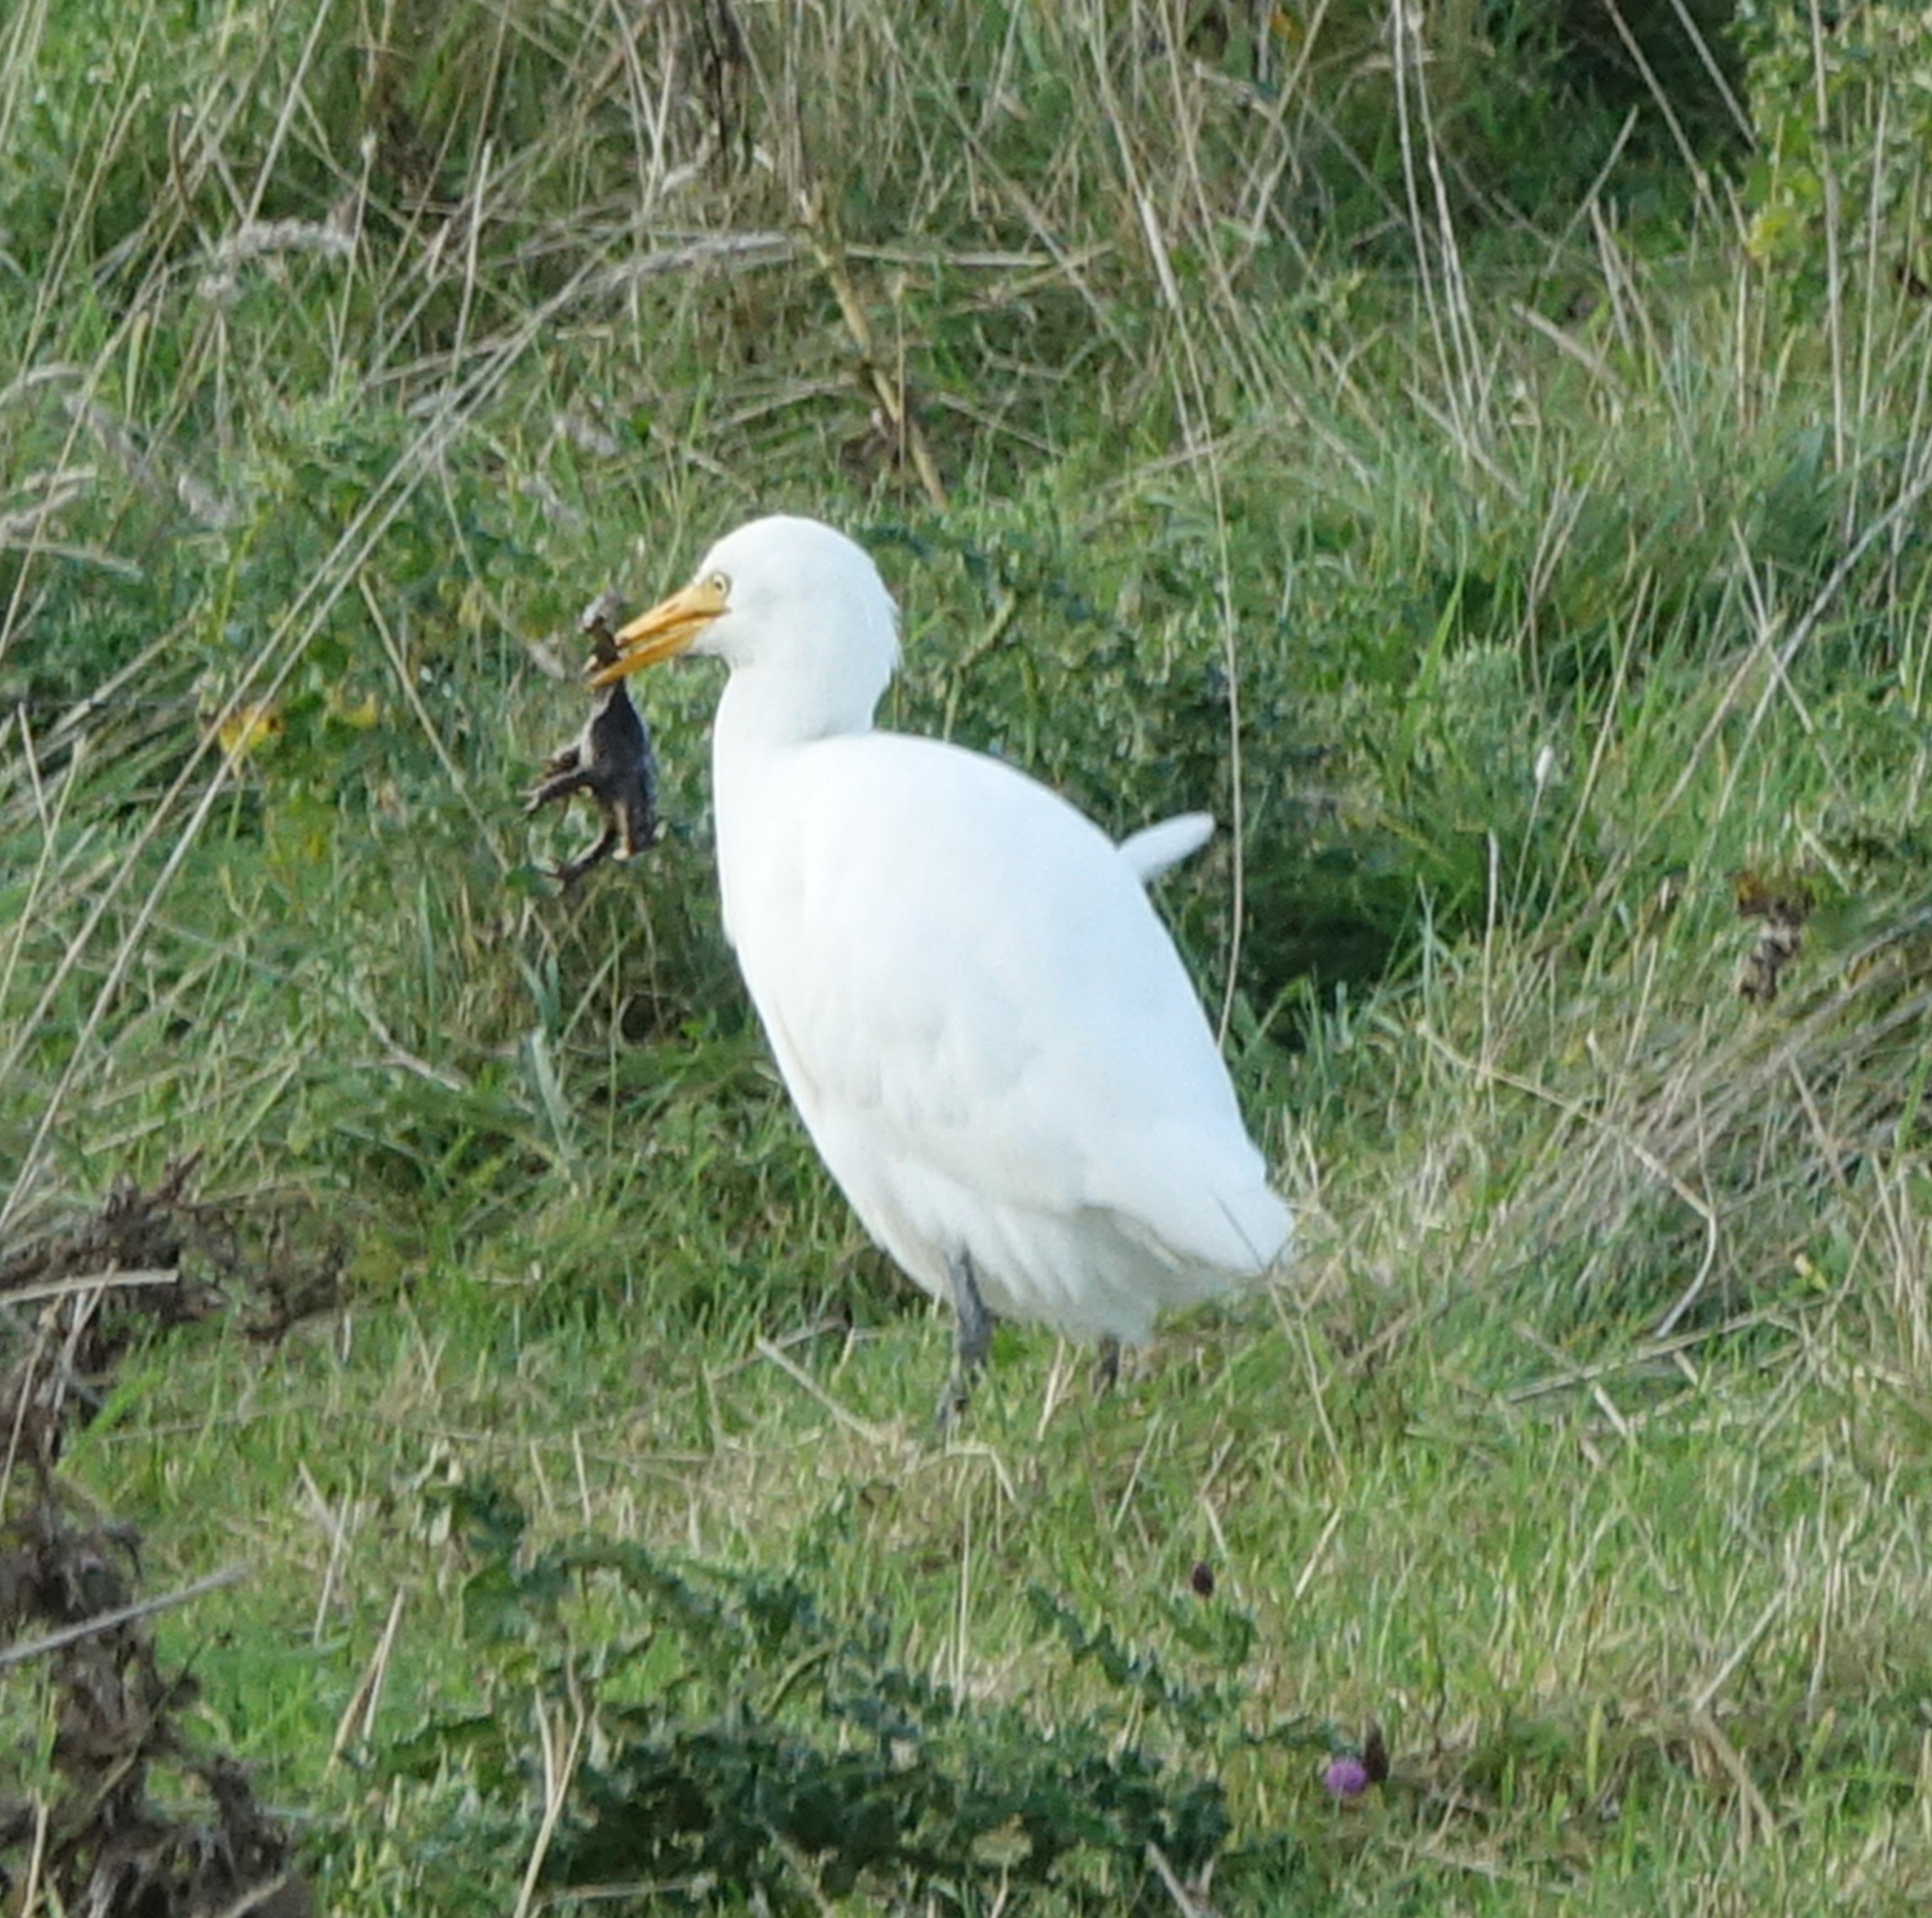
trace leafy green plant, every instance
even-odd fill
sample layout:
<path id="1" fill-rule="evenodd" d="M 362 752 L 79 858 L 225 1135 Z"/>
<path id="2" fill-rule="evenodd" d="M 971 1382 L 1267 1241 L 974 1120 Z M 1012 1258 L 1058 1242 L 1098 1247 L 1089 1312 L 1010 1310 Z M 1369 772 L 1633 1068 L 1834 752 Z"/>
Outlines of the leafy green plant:
<path id="1" fill-rule="evenodd" d="M 1866 0 L 1830 11 L 1748 0 L 1738 8 L 1738 34 L 1748 54 L 1748 95 L 1759 145 L 1744 173 L 1748 250 L 1756 263 L 1782 276 L 1798 275 L 1811 295 L 1840 280 L 1866 284 L 1873 295 L 1888 281 L 1913 298 L 1924 298 L 1932 266 L 1924 256 L 1928 151 L 1932 151 L 1932 56 L 1922 14 L 1911 8 Z"/>
<path id="2" fill-rule="evenodd" d="M 1207 1867 L 1230 1829 L 1219 1784 L 1155 1756 L 1151 1742 L 1170 1719 L 1192 1742 L 1235 1725 L 1238 1693 L 1174 1685 L 1104 1631 L 1090 1637 L 1065 1605 L 1040 1596 L 1039 1614 L 1102 1672 L 1132 1715 L 1131 1736 L 1116 1712 L 1051 1712 L 968 1699 L 901 1661 L 884 1614 L 844 1621 L 827 1615 L 803 1578 L 668 1562 L 638 1544 L 594 1538 L 525 1552 L 523 1513 L 500 1488 L 479 1484 L 451 1493 L 451 1515 L 472 1555 L 463 1602 L 472 1639 L 502 1648 L 506 1688 L 534 1688 L 542 1710 L 575 1714 L 578 1758 L 543 1868 L 557 1893 L 650 1883 L 801 1912 L 856 1889 L 974 1910 L 1000 1889 L 1051 1887 L 1060 1909 L 1126 1908 L 1147 1882 L 1149 1847 L 1184 1874 Z M 532 1756 L 512 1717 L 470 1715 L 425 1726 L 383 1760 L 419 1776 L 457 1758 L 495 1793 L 519 1802 Z"/>

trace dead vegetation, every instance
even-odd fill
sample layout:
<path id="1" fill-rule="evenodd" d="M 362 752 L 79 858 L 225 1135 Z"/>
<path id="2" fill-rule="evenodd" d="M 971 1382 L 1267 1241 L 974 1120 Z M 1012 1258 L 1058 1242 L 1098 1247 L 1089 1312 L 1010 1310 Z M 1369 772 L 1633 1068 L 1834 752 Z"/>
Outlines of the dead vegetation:
<path id="1" fill-rule="evenodd" d="M 64 1437 L 98 1413 L 121 1358 L 141 1332 L 243 1305 L 251 1334 L 271 1337 L 334 1295 L 340 1249 L 297 1250 L 297 1210 L 194 1200 L 195 1156 L 174 1161 L 150 1187 L 122 1180 L 98 1207 L 0 1260 L 0 1427 L 7 1436 L 0 1481 L 0 1670 L 25 1676 L 34 1688 L 45 1766 L 35 1784 L 0 1791 L 0 1892 L 9 1911 L 66 1910 L 98 1918 L 213 1918 L 215 1913 L 299 1918 L 315 1908 L 304 1879 L 292 1866 L 292 1835 L 257 1802 L 246 1772 L 230 1756 L 205 1751 L 184 1719 L 197 1689 L 191 1670 L 167 1670 L 158 1656 L 152 1617 L 242 1575 L 230 1567 L 172 1592 L 144 1599 L 140 1534 L 94 1510 L 58 1469 Z M 8 1736 L 26 1736 L 27 1724 L 10 1720 Z"/>

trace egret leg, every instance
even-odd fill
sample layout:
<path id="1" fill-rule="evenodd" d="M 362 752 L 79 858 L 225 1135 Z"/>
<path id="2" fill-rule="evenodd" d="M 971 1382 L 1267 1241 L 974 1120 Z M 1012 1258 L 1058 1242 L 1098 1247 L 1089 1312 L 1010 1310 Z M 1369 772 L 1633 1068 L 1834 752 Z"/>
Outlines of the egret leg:
<path id="1" fill-rule="evenodd" d="M 1121 1349 L 1120 1340 L 1111 1334 L 1102 1335 L 1093 1371 L 1093 1388 L 1096 1396 L 1104 1395 L 1118 1384 L 1120 1365 Z"/>
<path id="2" fill-rule="evenodd" d="M 969 1400 L 973 1376 L 983 1364 L 990 1347 L 993 1319 L 980 1295 L 969 1256 L 963 1250 L 949 1259 L 948 1271 L 956 1315 L 954 1365 L 940 1398 L 937 1420 L 943 1432 L 964 1410 Z"/>

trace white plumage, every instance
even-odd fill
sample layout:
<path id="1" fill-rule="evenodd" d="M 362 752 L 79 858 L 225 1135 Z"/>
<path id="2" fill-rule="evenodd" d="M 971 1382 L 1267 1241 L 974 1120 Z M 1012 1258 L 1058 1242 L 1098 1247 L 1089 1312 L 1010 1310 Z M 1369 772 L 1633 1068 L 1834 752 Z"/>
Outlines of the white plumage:
<path id="1" fill-rule="evenodd" d="M 1120 843 L 1119 850 L 1144 884 L 1152 881 L 1205 845 L 1212 835 L 1214 823 L 1211 815 L 1196 812 L 1177 815 L 1137 830 Z"/>
<path id="2" fill-rule="evenodd" d="M 1142 1340 L 1159 1309 L 1203 1298 L 1259 1276 L 1285 1250 L 1292 1219 L 1266 1179 L 1198 1000 L 1142 883 L 1202 842 L 1212 822 L 1191 815 L 1149 828 L 1119 847 L 1057 794 L 1003 763 L 934 740 L 873 731 L 872 713 L 897 662 L 896 610 L 869 557 L 847 538 L 810 520 L 770 517 L 740 527 L 711 548 L 694 584 L 624 629 L 616 675 L 690 647 L 729 665 L 712 736 L 718 864 L 725 927 L 788 1086 L 818 1151 L 871 1234 L 924 1289 L 959 1310 L 962 1376 L 985 1351 L 985 1307 L 1087 1338 Z"/>

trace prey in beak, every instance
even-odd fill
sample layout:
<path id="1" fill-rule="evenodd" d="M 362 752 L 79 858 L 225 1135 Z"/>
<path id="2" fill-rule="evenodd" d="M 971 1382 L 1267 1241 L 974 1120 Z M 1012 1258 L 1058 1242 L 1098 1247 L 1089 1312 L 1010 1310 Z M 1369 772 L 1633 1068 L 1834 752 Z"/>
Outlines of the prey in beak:
<path id="1" fill-rule="evenodd" d="M 730 581 L 722 574 L 713 574 L 681 590 L 620 629 L 615 636 L 620 651 L 615 660 L 600 665 L 590 681 L 594 687 L 604 687 L 645 667 L 674 656 L 689 647 L 704 629 L 728 609 Z"/>
<path id="2" fill-rule="evenodd" d="M 620 677 L 598 685 L 588 719 L 577 740 L 545 761 L 542 779 L 527 796 L 526 814 L 580 793 L 590 797 L 598 812 L 602 830 L 598 839 L 580 854 L 551 869 L 550 876 L 568 889 L 608 855 L 626 862 L 656 842 L 656 770 L 650 735 Z M 579 623 L 593 642 L 593 665 L 599 669 L 615 665 L 621 656 L 608 621 L 616 604 L 616 595 L 606 593 L 587 607 Z"/>

